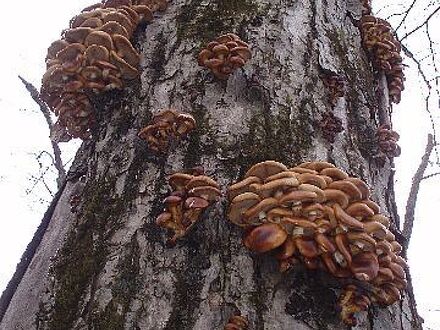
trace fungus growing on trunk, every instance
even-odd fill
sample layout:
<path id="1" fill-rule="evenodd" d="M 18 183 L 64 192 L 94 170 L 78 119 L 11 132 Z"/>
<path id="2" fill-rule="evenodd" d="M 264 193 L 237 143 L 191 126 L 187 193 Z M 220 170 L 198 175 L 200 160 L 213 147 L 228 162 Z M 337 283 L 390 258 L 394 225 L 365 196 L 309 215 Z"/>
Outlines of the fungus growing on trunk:
<path id="1" fill-rule="evenodd" d="M 246 317 L 239 315 L 241 314 L 237 314 L 232 316 L 231 316 L 227 324 L 225 325 L 224 330 L 247 330 L 248 328 L 248 321 Z"/>
<path id="2" fill-rule="evenodd" d="M 212 179 L 207 176 L 200 174 L 199 170 L 192 169 L 185 173 L 176 173 L 170 176 L 168 180 L 170 186 L 174 189 L 172 193 L 164 199 L 165 211 L 158 216 L 156 220 L 156 224 L 173 232 L 173 234 L 167 241 L 169 245 L 174 245 L 178 239 L 186 235 L 189 230 L 198 222 L 203 211 L 219 199 L 221 193 L 219 185 Z"/>
<path id="3" fill-rule="evenodd" d="M 219 37 L 214 41 L 210 42 L 207 47 L 201 50 L 198 57 L 198 62 L 200 66 L 204 66 L 210 69 L 217 78 L 224 80 L 226 80 L 232 72 L 241 67 L 250 59 L 252 55 L 248 44 L 244 42 L 236 35 L 231 33 Z"/>
<path id="4" fill-rule="evenodd" d="M 329 100 L 331 104 L 333 107 L 336 105 L 338 98 L 343 97 L 345 94 L 345 83 L 346 83 L 345 79 L 343 75 L 334 73 L 330 71 L 326 70 L 321 76 L 322 80 L 328 91 L 329 96 Z"/>
<path id="5" fill-rule="evenodd" d="M 401 246 L 389 230 L 390 220 L 381 214 L 378 205 L 369 199 L 369 188 L 361 179 L 349 177 L 347 173 L 326 162 L 308 162 L 289 169 L 284 165 L 275 161 L 266 161 L 252 166 L 247 172 L 243 181 L 231 185 L 228 189 L 230 204 L 228 215 L 229 220 L 245 230 L 243 242 L 247 248 L 257 253 L 274 252 L 273 256 L 279 261 L 280 270 L 284 271 L 300 262 L 310 269 L 324 269 L 337 278 L 350 278 L 353 283 L 340 298 L 341 316 L 345 323 L 353 325 L 357 322 L 353 314 L 367 309 L 371 300 L 387 305 L 394 303 L 400 296 L 400 291 L 406 287 L 405 271 L 406 261 L 399 255 L 402 250 Z M 356 282 L 370 285 L 373 289 L 360 295 Z"/>
<path id="6" fill-rule="evenodd" d="M 145 140 L 148 144 L 150 149 L 156 152 L 165 152 L 173 142 L 181 139 L 187 136 L 196 126 L 196 121 L 190 114 L 180 113 L 172 109 L 167 110 L 164 110 L 154 115 L 151 124 L 145 127 L 138 133 L 139 137 Z"/>
<path id="7" fill-rule="evenodd" d="M 391 102 L 398 103 L 400 102 L 401 92 L 404 88 L 404 79 L 402 59 L 400 54 L 401 50 L 401 46 L 399 42 L 394 36 L 390 24 L 384 20 L 370 15 L 366 15 L 361 18 L 359 25 L 362 36 L 362 44 L 369 55 L 375 68 L 384 72 L 387 80 L 389 95 Z"/>
<path id="8" fill-rule="evenodd" d="M 328 141 L 331 143 L 335 142 L 336 135 L 344 130 L 343 126 L 342 125 L 342 120 L 334 115 L 332 112 L 326 112 L 322 115 L 322 119 L 321 119 L 318 124 L 321 129 L 323 137 Z"/>
<path id="9" fill-rule="evenodd" d="M 400 137 L 398 133 L 392 130 L 391 129 L 390 125 L 384 124 L 379 127 L 377 133 L 379 150 L 380 152 L 379 158 L 383 159 L 383 158 L 387 157 L 391 159 L 400 156 L 401 151 L 400 147 L 397 143 Z"/>
<path id="10" fill-rule="evenodd" d="M 138 68 L 140 56 L 129 40 L 137 26 L 144 21 L 152 21 L 152 12 L 166 8 L 166 1 L 156 0 L 143 0 L 139 1 L 121 0 L 107 0 L 102 3 L 87 7 L 70 21 L 70 28 L 64 31 L 61 39 L 52 43 L 48 50 L 46 60 L 47 70 L 42 79 L 41 97 L 55 113 L 59 118 L 59 125 L 65 128 L 70 136 L 85 139 L 90 136 L 90 130 L 95 120 L 94 110 L 89 99 L 88 92 L 98 93 L 114 89 L 122 89 L 126 81 L 137 78 L 139 74 Z"/>

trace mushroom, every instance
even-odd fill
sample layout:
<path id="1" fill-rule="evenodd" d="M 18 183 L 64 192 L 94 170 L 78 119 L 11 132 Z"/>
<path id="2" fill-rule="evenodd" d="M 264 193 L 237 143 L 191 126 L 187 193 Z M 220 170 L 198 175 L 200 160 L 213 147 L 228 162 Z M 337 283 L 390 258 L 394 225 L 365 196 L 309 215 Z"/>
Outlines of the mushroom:
<path id="1" fill-rule="evenodd" d="M 366 283 L 374 290 L 367 294 L 361 293 L 355 285 L 341 315 L 347 324 L 355 322 L 354 312 L 368 309 L 371 299 L 383 303 L 391 303 L 395 301 L 406 286 L 405 271 L 406 261 L 398 255 L 403 249 L 389 229 L 390 220 L 380 213 L 379 205 L 369 199 L 370 192 L 367 184 L 361 179 L 350 177 L 344 171 L 325 161 L 307 162 L 288 169 L 285 165 L 275 161 L 265 161 L 252 166 L 246 173 L 243 180 L 230 186 L 228 196 L 231 201 L 228 217 L 230 221 L 245 229 L 244 243 L 250 249 L 256 252 L 266 252 L 277 248 L 273 256 L 278 260 L 280 271 L 285 271 L 298 263 L 303 263 L 307 269 L 324 269 L 337 278 L 345 278 Z M 233 42 L 230 36 L 224 35 L 225 45 Z M 219 43 L 208 46 L 216 47 Z"/>
<path id="2" fill-rule="evenodd" d="M 198 63 L 200 66 L 204 66 L 210 69 L 216 77 L 222 80 L 226 80 L 233 71 L 245 65 L 245 64 L 252 56 L 248 44 L 244 42 L 235 34 L 230 33 L 219 37 L 214 41 L 210 42 L 205 48 L 201 50 L 198 56 Z"/>
<path id="3" fill-rule="evenodd" d="M 236 313 L 236 314 L 230 317 L 228 323 L 225 325 L 224 330 L 247 330 L 249 325 L 248 321 L 246 317 L 240 315 L 240 313 Z"/>
<path id="4" fill-rule="evenodd" d="M 379 70 L 384 71 L 387 80 L 390 98 L 391 102 L 398 103 L 400 102 L 400 96 L 401 92 L 404 88 L 403 82 L 404 78 L 402 62 L 402 57 L 400 56 L 401 46 L 394 36 L 389 23 L 382 19 L 369 15 L 364 15 L 360 21 L 360 28 L 362 36 L 362 44 L 370 56 L 374 67 Z M 367 12 L 371 11 L 367 5 Z"/>
<path id="5" fill-rule="evenodd" d="M 333 143 L 335 142 L 336 136 L 336 135 L 344 130 L 341 119 L 337 117 L 331 112 L 325 112 L 322 116 L 322 117 L 318 124 L 322 132 L 323 136 L 328 142 Z"/>
<path id="6" fill-rule="evenodd" d="M 193 129 L 196 127 L 195 119 L 191 115 L 182 113 L 180 114 L 173 110 L 168 109 L 155 114 L 152 119 L 152 123 L 141 130 L 138 135 L 147 142 L 152 150 L 160 152 L 167 150 L 172 141 L 178 140 L 188 134 Z"/>
<path id="7" fill-rule="evenodd" d="M 174 245 L 178 239 L 186 235 L 189 230 L 198 222 L 203 211 L 215 201 L 220 194 L 217 183 L 209 177 L 189 174 L 185 173 L 175 173 L 168 178 L 169 185 L 175 190 L 168 196 L 164 200 L 165 208 L 165 212 L 158 216 L 156 224 L 174 232 L 168 241 L 169 244 Z M 192 183 L 189 191 L 188 185 Z M 198 177 L 199 181 L 195 181 Z"/>
<path id="8" fill-rule="evenodd" d="M 287 238 L 287 234 L 283 227 L 277 224 L 271 223 L 267 223 L 256 227 L 244 235 L 243 242 L 244 244 L 249 250 L 261 253 L 269 251 L 274 249 L 282 245 Z"/>

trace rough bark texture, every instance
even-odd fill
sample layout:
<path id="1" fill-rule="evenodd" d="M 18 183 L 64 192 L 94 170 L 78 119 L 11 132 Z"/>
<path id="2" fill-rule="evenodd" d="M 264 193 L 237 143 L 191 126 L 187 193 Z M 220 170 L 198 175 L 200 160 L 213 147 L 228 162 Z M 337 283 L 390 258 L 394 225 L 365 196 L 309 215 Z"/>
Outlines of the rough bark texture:
<path id="1" fill-rule="evenodd" d="M 12 299 L 0 325 L 0 329 L 222 329 L 233 310 L 238 309 L 249 318 L 252 329 L 345 329 L 334 309 L 341 287 L 325 273 L 316 273 L 299 269 L 286 274 L 278 274 L 274 261 L 250 253 L 242 246 L 240 230 L 226 221 L 226 200 L 222 200 L 208 211 L 193 231 L 174 248 L 165 247 L 166 233 L 154 224 L 155 218 L 163 209 L 162 201 L 168 191 L 165 176 L 179 170 L 201 164 L 223 187 L 239 179 L 253 163 L 273 158 L 291 166 L 307 160 L 328 160 L 355 176 L 363 179 L 373 188 L 373 197 L 396 222 L 391 163 L 381 167 L 373 160 L 377 149 L 374 143 L 380 111 L 388 113 L 386 95 L 361 46 L 360 34 L 353 21 L 361 15 L 358 0 L 241 0 L 175 0 L 163 15 L 137 33 L 137 45 L 143 55 L 141 79 L 121 92 L 95 99 L 100 121 L 94 140 L 83 144 L 53 214 L 47 231 Z M 253 59 L 226 82 L 216 81 L 209 72 L 197 66 L 196 57 L 201 46 L 224 32 L 235 32 L 252 45 Z M 155 156 L 137 136 L 139 129 L 148 123 L 153 113 L 169 107 L 191 113 L 198 122 L 198 128 L 186 141 L 175 146 L 164 156 Z M 403 301 L 386 308 L 373 307 L 361 316 L 357 329 L 420 329 L 413 299 L 405 293 Z M 332 109 L 319 74 L 323 69 L 343 74 L 347 82 L 345 98 L 340 98 L 333 112 L 343 120 L 344 130 L 332 145 L 323 138 L 317 122 L 323 113 Z M 77 214 L 70 213 L 69 198 L 79 192 L 82 198 Z"/>

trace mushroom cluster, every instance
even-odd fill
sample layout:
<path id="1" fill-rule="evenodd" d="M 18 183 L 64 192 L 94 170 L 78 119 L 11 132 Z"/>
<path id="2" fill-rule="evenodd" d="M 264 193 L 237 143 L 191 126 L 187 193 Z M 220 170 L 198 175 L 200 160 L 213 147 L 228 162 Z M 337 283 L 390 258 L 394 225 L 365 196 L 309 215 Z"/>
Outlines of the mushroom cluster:
<path id="1" fill-rule="evenodd" d="M 42 79 L 41 97 L 55 113 L 59 118 L 60 126 L 65 127 L 71 137 L 88 138 L 90 134 L 90 129 L 95 120 L 94 110 L 89 98 L 89 93 L 95 93 L 115 89 L 122 89 L 125 81 L 132 80 L 139 75 L 138 68 L 140 55 L 133 47 L 130 40 L 138 24 L 144 21 L 148 22 L 152 20 L 154 11 L 165 9 L 167 2 L 163 0 L 108 0 L 86 8 L 78 15 L 72 18 L 69 28 L 63 31 L 61 38 L 55 41 L 49 46 L 46 61 L 47 69 Z"/>
<path id="2" fill-rule="evenodd" d="M 247 318 L 238 314 L 239 315 L 235 315 L 231 316 L 227 324 L 225 325 L 224 330 L 247 330 L 248 328 L 248 322 Z"/>
<path id="3" fill-rule="evenodd" d="M 337 99 L 344 96 L 345 94 L 345 78 L 340 74 L 336 74 L 330 71 L 322 75 L 322 79 L 329 92 L 329 96 L 330 102 L 334 107 L 337 103 Z"/>
<path id="4" fill-rule="evenodd" d="M 138 134 L 139 137 L 145 140 L 148 144 L 150 149 L 156 152 L 163 152 L 167 150 L 172 142 L 185 137 L 186 135 L 196 127 L 196 121 L 191 115 L 184 113 L 179 113 L 175 110 L 170 109 L 164 110 L 154 115 L 151 124 L 143 128 Z"/>
<path id="5" fill-rule="evenodd" d="M 191 170 L 186 173 L 175 173 L 168 178 L 168 182 L 173 190 L 169 196 L 164 199 L 165 211 L 158 216 L 156 220 L 156 224 L 173 232 L 173 235 L 166 241 L 170 245 L 174 245 L 178 239 L 184 236 L 198 221 L 203 211 L 213 203 L 218 200 L 221 194 L 220 188 L 216 181 L 207 176 L 203 175 L 203 170 L 197 168 Z"/>
<path id="6" fill-rule="evenodd" d="M 389 92 L 391 102 L 398 103 L 400 102 L 401 92 L 404 88 L 404 79 L 402 59 L 400 54 L 401 50 L 401 45 L 394 36 L 390 24 L 385 20 L 369 15 L 364 15 L 360 21 L 360 27 L 363 41 L 362 42 L 363 46 L 371 56 L 374 67 L 379 70 L 383 70 L 386 76 Z"/>
<path id="7" fill-rule="evenodd" d="M 259 253 L 272 251 L 274 256 L 279 262 L 281 271 L 285 271 L 298 263 L 303 263 L 307 269 L 324 269 L 337 278 L 355 279 L 360 283 L 367 283 L 371 288 L 369 293 L 372 301 L 388 305 L 400 299 L 400 291 L 406 287 L 405 271 L 406 263 L 399 255 L 403 247 L 396 241 L 393 233 L 389 230 L 390 220 L 380 213 L 380 207 L 369 198 L 369 188 L 362 180 L 352 177 L 332 164 L 325 162 L 307 162 L 289 169 L 284 165 L 275 161 L 266 161 L 252 166 L 247 172 L 243 180 L 230 186 L 227 191 L 230 204 L 228 215 L 230 221 L 244 229 L 243 243 L 250 250 Z M 355 319 L 343 318 L 345 323 L 352 325 Z"/>
<path id="8" fill-rule="evenodd" d="M 339 298 L 337 308 L 340 312 L 341 318 L 345 323 L 355 325 L 357 321 L 354 316 L 355 313 L 368 310 L 371 303 L 371 301 L 367 294 L 360 288 L 355 285 L 350 284 L 346 286 L 343 291 Z"/>
<path id="9" fill-rule="evenodd" d="M 372 7 L 371 6 L 371 0 L 361 0 L 362 6 L 362 13 L 363 15 L 367 15 L 371 14 Z"/>
<path id="10" fill-rule="evenodd" d="M 382 153 L 387 157 L 392 158 L 400 156 L 401 151 L 400 147 L 397 143 L 400 137 L 398 133 L 392 130 L 389 124 L 384 124 L 379 127 L 377 132 L 379 148 L 381 153 Z"/>
<path id="11" fill-rule="evenodd" d="M 321 129 L 324 138 L 331 143 L 335 142 L 336 135 L 344 130 L 341 119 L 337 117 L 331 112 L 325 112 L 322 116 L 322 117 L 318 124 Z"/>
<path id="12" fill-rule="evenodd" d="M 202 49 L 198 57 L 198 62 L 200 66 L 204 66 L 210 69 L 217 78 L 224 80 L 226 80 L 232 72 L 241 67 L 251 58 L 251 52 L 248 44 L 242 41 L 239 36 L 232 33 L 228 33 L 217 38 L 216 40 L 209 43 L 206 48 Z"/>

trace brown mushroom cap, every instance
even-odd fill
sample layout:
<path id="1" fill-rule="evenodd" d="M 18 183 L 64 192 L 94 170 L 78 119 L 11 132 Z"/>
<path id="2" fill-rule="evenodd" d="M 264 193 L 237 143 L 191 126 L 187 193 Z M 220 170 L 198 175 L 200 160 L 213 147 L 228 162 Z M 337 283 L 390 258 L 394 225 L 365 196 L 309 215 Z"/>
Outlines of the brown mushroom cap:
<path id="1" fill-rule="evenodd" d="M 351 270 L 356 278 L 361 281 L 370 281 L 374 279 L 377 275 L 379 270 L 379 265 L 377 257 L 375 253 L 369 252 L 361 252 L 353 257 L 353 260 L 350 266 L 350 270 Z"/>
<path id="2" fill-rule="evenodd" d="M 97 45 L 90 45 L 85 51 L 84 56 L 88 64 L 93 64 L 97 61 L 101 61 L 108 62 L 110 53 L 109 53 L 108 49 L 103 46 Z"/>
<path id="3" fill-rule="evenodd" d="M 121 73 L 121 77 L 124 79 L 129 80 L 136 79 L 139 75 L 139 71 L 135 68 L 129 64 L 127 62 L 117 55 L 117 53 L 111 50 L 110 55 L 110 59 L 111 63 L 118 67 Z"/>
<path id="4" fill-rule="evenodd" d="M 185 188 L 188 190 L 190 190 L 196 187 L 207 186 L 211 186 L 215 188 L 219 189 L 220 187 L 216 181 L 209 177 L 208 176 L 200 175 L 201 176 L 196 176 L 191 179 L 187 184 Z"/>
<path id="5" fill-rule="evenodd" d="M 136 50 L 133 47 L 131 43 L 125 36 L 117 34 L 116 34 L 111 37 L 113 37 L 113 41 L 117 51 L 118 56 L 119 56 L 125 60 L 128 64 L 134 67 L 138 67 L 140 60 L 140 56 Z"/>
<path id="6" fill-rule="evenodd" d="M 185 201 L 185 208 L 190 209 L 192 208 L 197 209 L 203 209 L 208 207 L 209 206 L 209 202 L 204 198 L 203 198 L 195 196 L 191 197 L 188 197 Z"/>
<path id="7" fill-rule="evenodd" d="M 194 176 L 192 175 L 187 174 L 183 173 L 174 173 L 168 178 L 168 182 L 171 187 L 175 190 L 183 190 L 186 185 L 190 180 L 194 178 Z"/>
<path id="8" fill-rule="evenodd" d="M 248 224 L 244 219 L 243 213 L 256 205 L 261 201 L 260 197 L 256 194 L 249 192 L 245 192 L 235 197 L 232 201 L 228 214 L 228 219 L 235 224 L 240 226 L 245 225 L 247 226 Z"/>
<path id="9" fill-rule="evenodd" d="M 261 179 L 257 177 L 253 176 L 249 176 L 243 180 L 236 183 L 228 187 L 228 196 L 230 200 L 242 193 L 248 191 L 248 188 L 250 184 L 254 184 L 255 183 L 259 184 L 261 183 Z"/>
<path id="10" fill-rule="evenodd" d="M 298 250 L 301 255 L 307 258 L 315 258 L 319 256 L 320 255 L 320 251 L 317 244 L 316 243 L 313 239 L 301 237 L 297 237 L 299 238 L 295 238 L 295 243 Z"/>
<path id="11" fill-rule="evenodd" d="M 118 23 L 124 27 L 127 31 L 130 36 L 133 32 L 134 27 L 131 21 L 127 16 L 120 12 L 116 12 L 114 11 L 107 14 L 103 17 L 103 22 L 106 23 L 112 21 L 114 21 Z"/>
<path id="12" fill-rule="evenodd" d="M 273 208 L 277 207 L 278 205 L 278 200 L 274 198 L 268 198 L 264 199 L 254 206 L 248 209 L 248 210 L 244 212 L 244 216 L 248 222 L 249 221 L 256 219 L 254 218 L 261 219 L 266 217 L 266 212 Z"/>
<path id="13" fill-rule="evenodd" d="M 218 189 L 212 186 L 201 186 L 193 188 L 188 192 L 188 193 L 193 196 L 197 196 L 207 200 L 208 202 L 212 202 L 218 200 L 218 199 L 221 195 L 221 191 Z"/>
<path id="14" fill-rule="evenodd" d="M 294 178 L 288 178 L 273 180 L 259 186 L 256 190 L 256 191 L 259 195 L 263 197 L 267 197 L 271 196 L 275 193 L 278 192 L 282 192 L 291 188 L 297 187 L 299 183 L 297 179 L 293 177 Z"/>
<path id="15" fill-rule="evenodd" d="M 269 251 L 278 247 L 283 244 L 287 237 L 287 233 L 280 225 L 272 223 L 267 223 L 259 226 L 247 233 L 244 238 L 243 241 L 246 247 L 251 250 L 257 252 L 261 253 Z"/>
<path id="16" fill-rule="evenodd" d="M 269 160 L 270 161 L 266 161 L 259 163 L 258 163 L 253 166 L 246 172 L 245 177 L 246 178 L 250 176 L 255 176 L 263 180 L 264 180 L 268 177 L 281 172 L 286 171 L 287 171 L 287 167 L 284 165 L 280 163 L 275 161 Z"/>
<path id="17" fill-rule="evenodd" d="M 299 203 L 308 202 L 312 202 L 319 196 L 314 192 L 302 190 L 294 190 L 282 196 L 279 200 L 280 205 L 287 206 L 287 207 L 293 204 L 295 205 Z"/>
<path id="18" fill-rule="evenodd" d="M 196 122 L 193 116 L 192 116 L 188 114 L 179 114 L 176 119 L 176 126 L 177 124 L 176 130 L 177 134 L 181 135 L 185 135 L 196 127 Z"/>
<path id="19" fill-rule="evenodd" d="M 111 50 L 114 48 L 113 43 L 111 36 L 107 33 L 103 31 L 96 31 L 96 30 L 92 32 L 85 38 L 84 43 L 85 46 L 98 45 L 99 45 L 103 46 L 109 50 Z"/>
<path id="20" fill-rule="evenodd" d="M 111 22 L 107 22 L 98 29 L 107 33 L 112 36 L 115 35 L 121 35 L 126 38 L 129 38 L 130 36 L 125 28 L 125 27 L 114 21 L 109 21 Z"/>

